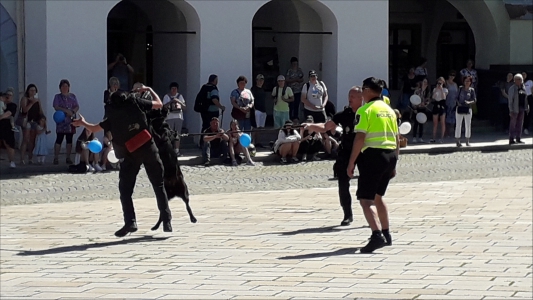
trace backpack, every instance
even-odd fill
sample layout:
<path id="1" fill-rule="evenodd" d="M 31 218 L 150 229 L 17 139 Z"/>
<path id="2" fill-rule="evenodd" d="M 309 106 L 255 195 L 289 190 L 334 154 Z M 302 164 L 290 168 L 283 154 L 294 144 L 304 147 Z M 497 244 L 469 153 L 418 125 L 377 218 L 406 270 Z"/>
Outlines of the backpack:
<path id="1" fill-rule="evenodd" d="M 202 113 L 207 112 L 209 106 L 213 105 L 213 103 L 211 97 L 211 91 L 215 89 L 216 89 L 216 87 L 211 85 L 205 84 L 204 84 L 198 93 L 195 100 L 194 107 L 195 108 L 193 108 L 195 112 Z"/>
<path id="2" fill-rule="evenodd" d="M 175 105 L 171 105 L 174 104 L 172 98 L 176 98 L 179 99 L 181 95 L 182 94 L 177 93 L 176 97 L 175 95 L 174 97 L 169 94 L 166 95 L 170 98 L 170 102 L 168 103 L 167 104 L 169 112 L 179 112 L 183 110 L 181 109 L 177 109 Z"/>
<path id="3" fill-rule="evenodd" d="M 306 87 L 307 93 L 308 95 L 310 87 L 309 81 L 308 83 L 306 83 L 305 82 L 304 87 Z M 326 89 L 324 83 L 322 81 L 318 81 L 319 83 L 322 87 L 325 92 Z"/>
<path id="4" fill-rule="evenodd" d="M 282 99 L 285 96 L 287 88 L 287 86 L 284 86 L 282 89 Z M 275 87 L 276 91 L 275 96 L 274 94 L 274 98 L 276 101 L 278 97 L 279 87 Z"/>

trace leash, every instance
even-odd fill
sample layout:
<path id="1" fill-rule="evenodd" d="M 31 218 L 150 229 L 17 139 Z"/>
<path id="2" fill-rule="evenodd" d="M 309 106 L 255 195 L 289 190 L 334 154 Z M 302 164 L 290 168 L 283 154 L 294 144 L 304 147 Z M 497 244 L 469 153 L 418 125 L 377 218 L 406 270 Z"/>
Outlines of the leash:
<path id="1" fill-rule="evenodd" d="M 278 131 L 282 129 L 286 129 L 286 127 L 281 127 L 283 128 L 274 129 L 276 128 L 270 129 L 263 129 L 245 130 L 229 131 L 223 133 L 233 133 L 237 132 L 242 133 L 263 132 Z M 194 136 L 212 135 L 215 133 L 187 133 L 183 134 L 180 134 L 181 137 Z M 294 126 L 291 126 L 290 129 L 296 129 L 305 127 L 305 125 L 298 125 Z"/>

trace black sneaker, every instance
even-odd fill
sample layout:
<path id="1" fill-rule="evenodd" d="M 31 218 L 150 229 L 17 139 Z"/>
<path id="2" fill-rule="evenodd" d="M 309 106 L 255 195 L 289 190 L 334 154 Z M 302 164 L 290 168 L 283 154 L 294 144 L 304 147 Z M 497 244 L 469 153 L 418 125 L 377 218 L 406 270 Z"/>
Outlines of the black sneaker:
<path id="1" fill-rule="evenodd" d="M 127 224 L 125 224 L 122 228 L 115 232 L 115 236 L 118 237 L 123 237 L 130 233 L 136 232 L 138 230 L 136 222 L 134 220 L 134 222 Z"/>
<path id="2" fill-rule="evenodd" d="M 526 142 L 520 141 L 522 140 L 518 138 L 517 140 L 516 138 L 516 143 L 519 144 L 523 144 Z"/>
<path id="3" fill-rule="evenodd" d="M 372 253 L 372 252 L 385 246 L 386 242 L 382 235 L 376 236 L 378 235 L 372 235 L 368 243 L 365 247 L 361 248 L 360 251 L 362 253 Z"/>
<path id="4" fill-rule="evenodd" d="M 512 145 L 517 143 L 513 140 L 515 139 L 510 139 L 509 141 L 509 145 Z"/>
<path id="5" fill-rule="evenodd" d="M 207 167 L 211 166 L 210 165 L 210 160 L 208 160 L 204 162 L 204 166 Z"/>
<path id="6" fill-rule="evenodd" d="M 389 232 L 388 234 L 383 233 L 383 237 L 385 238 L 385 246 L 391 246 L 392 244 L 392 238 Z"/>
<path id="7" fill-rule="evenodd" d="M 345 216 L 340 225 L 341 226 L 346 226 L 350 225 L 353 221 L 353 216 L 345 217 L 347 216 Z"/>

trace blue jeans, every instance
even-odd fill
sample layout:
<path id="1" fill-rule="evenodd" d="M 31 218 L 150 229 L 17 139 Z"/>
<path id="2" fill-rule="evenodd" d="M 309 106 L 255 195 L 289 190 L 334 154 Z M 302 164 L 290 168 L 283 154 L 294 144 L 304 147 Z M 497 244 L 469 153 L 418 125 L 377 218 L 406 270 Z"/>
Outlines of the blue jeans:
<path id="1" fill-rule="evenodd" d="M 277 129 L 283 127 L 286 121 L 290 120 L 289 112 L 285 112 L 275 111 L 275 109 L 273 113 L 274 117 L 274 127 Z"/>
<path id="2" fill-rule="evenodd" d="M 251 119 L 249 118 L 246 119 L 238 120 L 239 128 L 242 130 L 246 131 L 250 131 L 251 129 Z"/>
<path id="3" fill-rule="evenodd" d="M 209 161 L 210 161 L 212 157 L 215 158 L 219 159 L 219 163 L 222 165 L 228 156 L 228 146 L 227 142 L 222 140 L 219 145 L 218 147 L 211 148 L 211 142 L 204 142 L 202 150 L 202 154 L 203 160 L 204 162 Z"/>

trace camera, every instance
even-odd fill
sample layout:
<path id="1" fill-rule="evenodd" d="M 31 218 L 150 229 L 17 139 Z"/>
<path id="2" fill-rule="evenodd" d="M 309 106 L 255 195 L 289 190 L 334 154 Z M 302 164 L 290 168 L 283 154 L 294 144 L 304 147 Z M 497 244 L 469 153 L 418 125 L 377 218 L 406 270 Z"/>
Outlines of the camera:
<path id="1" fill-rule="evenodd" d="M 124 61 L 125 59 L 126 58 L 122 55 L 119 56 L 119 61 Z"/>

